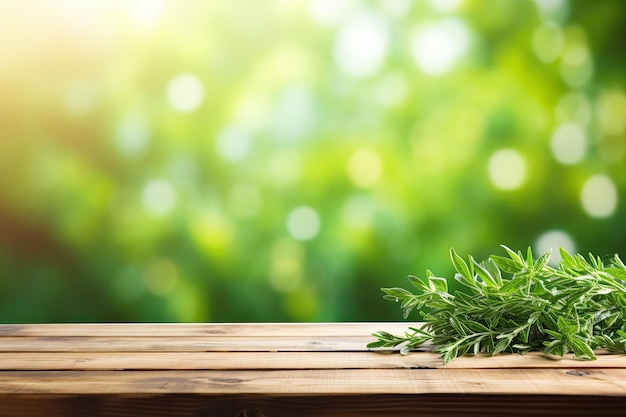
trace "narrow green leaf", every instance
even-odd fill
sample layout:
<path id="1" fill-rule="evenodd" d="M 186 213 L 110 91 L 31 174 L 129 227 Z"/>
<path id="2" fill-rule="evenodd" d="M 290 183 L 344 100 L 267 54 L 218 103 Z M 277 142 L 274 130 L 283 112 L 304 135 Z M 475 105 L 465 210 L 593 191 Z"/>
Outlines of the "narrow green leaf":
<path id="1" fill-rule="evenodd" d="M 524 261 L 522 258 L 520 253 L 517 253 L 512 250 L 506 246 L 505 245 L 501 245 L 502 248 L 505 249 L 511 260 L 515 261 L 518 265 L 522 268 L 526 266 Z"/>
<path id="2" fill-rule="evenodd" d="M 407 297 L 411 297 L 415 295 L 412 293 L 402 288 L 381 288 L 381 292 L 382 291 L 386 294 L 384 298 L 390 300 L 398 302 L 398 301 L 402 300 Z"/>
<path id="3" fill-rule="evenodd" d="M 428 291 L 428 287 L 422 280 L 417 277 L 413 275 L 410 275 L 407 277 L 409 282 L 416 288 L 422 291 Z"/>
<path id="4" fill-rule="evenodd" d="M 497 288 L 498 285 L 495 279 L 487 269 L 480 264 L 470 255 L 470 259 L 474 266 L 475 271 L 477 274 L 483 281 L 486 285 L 493 288 Z"/>
<path id="5" fill-rule="evenodd" d="M 468 327 L 471 331 L 479 333 L 483 332 L 485 333 L 489 333 L 490 329 L 483 324 L 482 324 L 477 321 L 469 320 L 464 323 L 466 327 Z"/>
<path id="6" fill-rule="evenodd" d="M 496 344 L 492 352 L 492 356 L 502 352 L 506 349 L 507 349 L 510 344 L 512 339 L 508 338 L 503 338 Z"/>
<path id="7" fill-rule="evenodd" d="M 559 316 L 557 320 L 557 325 L 558 329 L 562 334 L 569 335 L 574 334 L 577 330 L 577 326 L 570 323 L 562 316 Z"/>
<path id="8" fill-rule="evenodd" d="M 532 347 L 531 345 L 523 344 L 515 344 L 511 346 L 513 348 L 521 350 L 531 349 Z"/>
<path id="9" fill-rule="evenodd" d="M 578 337 L 574 337 L 570 339 L 570 343 L 575 356 L 580 359 L 588 360 L 592 360 L 597 359 L 593 351 L 590 346 Z"/>
<path id="10" fill-rule="evenodd" d="M 560 339 L 562 335 L 561 334 L 560 332 L 553 330 L 548 329 L 544 329 L 544 332 L 549 335 L 556 339 Z"/>
<path id="11" fill-rule="evenodd" d="M 450 257 L 452 261 L 453 265 L 457 272 L 463 276 L 468 281 L 473 281 L 473 274 L 465 261 L 455 252 L 453 248 L 450 248 Z"/>
<path id="12" fill-rule="evenodd" d="M 460 335 L 464 335 L 463 336 L 467 335 L 467 333 L 459 320 L 455 317 L 450 317 L 448 320 L 453 329 Z"/>
<path id="13" fill-rule="evenodd" d="M 481 264 L 489 273 L 494 279 L 496 283 L 496 287 L 498 287 L 498 288 L 502 286 L 502 277 L 501 272 L 497 265 L 495 264 L 491 258 L 486 259 L 488 260 L 482 262 Z"/>
<path id="14" fill-rule="evenodd" d="M 527 254 L 526 263 L 529 267 L 533 265 L 534 265 L 534 260 L 531 247 L 529 246 L 527 249 Z"/>
<path id="15" fill-rule="evenodd" d="M 367 344 L 366 347 L 370 349 L 377 348 L 379 348 L 386 347 L 388 343 L 383 340 L 376 340 L 378 341 L 374 341 Z"/>
<path id="16" fill-rule="evenodd" d="M 514 260 L 500 256 L 495 255 L 491 255 L 490 260 L 499 268 L 503 271 L 512 274 L 517 273 L 524 268 L 519 263 Z"/>
<path id="17" fill-rule="evenodd" d="M 615 254 L 612 262 L 615 267 L 619 268 L 625 272 L 626 272 L 626 266 L 622 260 L 620 258 L 618 254 Z"/>
<path id="18" fill-rule="evenodd" d="M 473 289 L 477 289 L 478 287 L 476 283 L 473 279 L 469 279 L 463 275 L 459 273 L 454 274 L 454 279 L 460 283 L 468 287 Z"/>
<path id="19" fill-rule="evenodd" d="M 448 287 L 447 280 L 444 278 L 432 276 L 431 276 L 427 279 L 429 279 L 429 285 L 432 289 L 432 290 L 441 292 L 446 293 L 448 292 Z"/>
<path id="20" fill-rule="evenodd" d="M 552 253 L 552 249 L 551 248 L 541 256 L 535 263 L 535 268 L 536 270 L 540 270 L 544 268 L 547 264 L 548 263 Z"/>
<path id="21" fill-rule="evenodd" d="M 560 264 L 566 268 L 569 269 L 575 269 L 576 267 L 576 263 L 573 257 L 562 247 L 559 248 L 561 259 Z"/>

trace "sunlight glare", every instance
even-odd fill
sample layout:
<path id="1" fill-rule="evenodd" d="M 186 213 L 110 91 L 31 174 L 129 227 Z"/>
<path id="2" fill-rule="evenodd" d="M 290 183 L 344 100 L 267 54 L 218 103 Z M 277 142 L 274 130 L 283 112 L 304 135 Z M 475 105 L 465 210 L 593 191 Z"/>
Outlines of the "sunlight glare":
<path id="1" fill-rule="evenodd" d="M 380 68 L 386 59 L 388 44 L 388 30 L 384 21 L 375 13 L 368 11 L 361 11 L 351 17 L 340 30 L 334 43 L 333 54 L 335 62 L 341 71 L 350 76 L 365 77 L 373 74 Z"/>
<path id="2" fill-rule="evenodd" d="M 465 23 L 461 20 L 457 18 L 446 18 L 437 23 L 418 27 L 413 33 L 411 39 L 411 50 L 414 61 L 421 71 L 428 75 L 442 75 L 450 71 L 455 64 L 467 53 L 470 45 L 470 32 Z"/>

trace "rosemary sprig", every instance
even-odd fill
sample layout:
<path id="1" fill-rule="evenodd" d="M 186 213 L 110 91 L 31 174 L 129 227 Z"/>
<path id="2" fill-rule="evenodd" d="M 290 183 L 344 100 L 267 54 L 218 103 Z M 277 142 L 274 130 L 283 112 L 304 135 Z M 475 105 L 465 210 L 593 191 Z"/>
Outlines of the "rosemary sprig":
<path id="1" fill-rule="evenodd" d="M 410 327 L 401 337 L 382 331 L 372 334 L 378 339 L 368 344 L 368 348 L 380 350 L 398 349 L 404 354 L 414 350 L 427 348 L 440 353 L 444 364 L 464 354 L 485 352 L 494 355 L 502 352 L 525 353 L 538 349 L 548 355 L 560 356 L 571 351 L 577 359 L 596 360 L 594 349 L 605 349 L 611 351 L 626 352 L 626 267 L 617 254 L 606 267 L 601 258 L 589 254 L 588 259 L 579 254 L 573 256 L 561 248 L 561 261 L 556 269 L 548 265 L 551 251 L 534 260 L 530 247 L 525 255 L 503 246 L 507 256 L 492 255 L 480 263 L 469 254 L 467 262 L 451 248 L 450 257 L 456 271 L 454 278 L 463 285 L 464 291 L 449 292 L 447 280 L 428 271 L 425 281 L 411 275 L 407 279 L 418 290 L 417 294 L 402 288 L 382 288 L 385 299 L 400 303 L 405 320 L 414 309 L 420 310 L 424 324 L 418 328 Z"/>

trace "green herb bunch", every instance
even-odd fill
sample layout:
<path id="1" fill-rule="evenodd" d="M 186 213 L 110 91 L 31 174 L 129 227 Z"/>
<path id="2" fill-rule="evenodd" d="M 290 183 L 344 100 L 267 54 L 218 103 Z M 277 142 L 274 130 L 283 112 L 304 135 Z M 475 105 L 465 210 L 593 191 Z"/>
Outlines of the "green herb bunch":
<path id="1" fill-rule="evenodd" d="M 605 349 L 611 351 L 626 352 L 626 267 L 617 254 L 606 267 L 601 259 L 590 254 L 588 259 L 578 253 L 574 256 L 560 248 L 561 260 L 557 268 L 548 266 L 551 251 L 534 260 L 530 247 L 525 255 L 502 246 L 509 257 L 493 255 L 480 263 L 469 254 L 468 263 L 451 248 L 450 256 L 456 272 L 454 278 L 463 285 L 464 291 L 448 292 L 448 281 L 444 278 L 435 276 L 428 270 L 426 282 L 414 276 L 408 276 L 409 282 L 420 291 L 416 294 L 403 288 L 382 288 L 385 299 L 400 302 L 405 320 L 414 309 L 420 310 L 424 324 L 419 327 L 412 327 L 401 337 L 382 331 L 372 334 L 378 339 L 368 344 L 368 349 L 399 349 L 404 354 L 416 349 L 428 349 L 440 353 L 444 364 L 464 354 L 485 352 L 494 355 L 502 352 L 525 353 L 534 350 L 541 350 L 547 355 L 561 356 L 571 351 L 577 359 L 596 360 L 594 349 Z"/>

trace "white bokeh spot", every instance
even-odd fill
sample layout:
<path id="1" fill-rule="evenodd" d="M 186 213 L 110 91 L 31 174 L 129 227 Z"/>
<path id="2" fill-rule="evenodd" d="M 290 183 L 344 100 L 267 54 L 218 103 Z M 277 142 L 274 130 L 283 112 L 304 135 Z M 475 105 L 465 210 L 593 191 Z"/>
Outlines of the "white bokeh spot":
<path id="1" fill-rule="evenodd" d="M 320 219 L 316 210 L 308 206 L 301 206 L 292 210 L 287 217 L 287 227 L 290 234 L 294 239 L 303 241 L 310 240 L 317 236 L 320 228 Z"/>
<path id="2" fill-rule="evenodd" d="M 179 74 L 170 80 L 167 86 L 166 96 L 171 106 L 177 111 L 184 113 L 190 112 L 195 110 L 202 104 L 204 97 L 204 89 L 202 83 L 198 77 L 192 74 Z"/>
<path id="3" fill-rule="evenodd" d="M 229 125 L 219 132 L 216 142 L 216 145 L 218 152 L 223 159 L 229 162 L 236 162 L 242 160 L 249 154 L 251 146 L 250 135 L 246 128 L 238 125 Z"/>
<path id="4" fill-rule="evenodd" d="M 586 138 L 585 133 L 581 127 L 573 123 L 566 123 L 561 125 L 556 129 L 551 138 L 550 145 L 552 153 L 555 159 L 562 164 L 567 165 L 572 165 L 578 163 L 584 158 L 586 151 Z"/>
<path id="5" fill-rule="evenodd" d="M 561 29 L 555 23 L 549 23 L 539 27 L 533 32 L 532 41 L 532 47 L 535 54 L 542 62 L 549 63 L 556 61 L 562 53 L 564 42 L 564 38 Z"/>
<path id="6" fill-rule="evenodd" d="M 135 156 L 141 154 L 147 146 L 149 142 L 151 133 L 148 121 L 143 115 L 136 113 L 130 113 L 123 117 L 117 129 L 117 142 L 120 152 L 128 156 Z"/>
<path id="7" fill-rule="evenodd" d="M 142 31 L 152 30 L 160 23 L 164 14 L 166 4 L 165 0 L 131 0 L 124 3 L 129 9 L 129 16 L 135 28 Z"/>
<path id="8" fill-rule="evenodd" d="M 176 204 L 176 194 L 173 187 L 169 181 L 161 179 L 157 179 L 152 181 L 146 185 L 142 193 L 142 201 L 145 208 L 149 213 L 156 217 L 163 217 L 169 214 Z"/>
<path id="9" fill-rule="evenodd" d="M 598 174 L 590 177 L 583 185 L 580 196 L 580 200 L 583 208 L 588 215 L 595 218 L 604 218 L 609 217 L 616 211 L 618 200 L 618 191 L 613 181 L 607 176 L 603 174 Z"/>
<path id="10" fill-rule="evenodd" d="M 330 26 L 338 24 L 354 7 L 357 1 L 353 0 L 343 0 L 339 1 L 335 0 L 308 0 L 308 11 L 311 18 L 317 23 L 324 26 Z"/>
<path id="11" fill-rule="evenodd" d="M 386 58 L 388 43 L 388 31 L 385 23 L 377 14 L 367 11 L 362 11 L 357 13 L 347 21 L 339 31 L 333 47 L 333 54 L 335 62 L 340 70 L 349 76 L 364 77 L 373 74 L 381 67 Z"/>
<path id="12" fill-rule="evenodd" d="M 470 31 L 462 20 L 455 18 L 446 18 L 437 23 L 419 27 L 413 32 L 411 39 L 411 50 L 414 61 L 420 70 L 426 74 L 431 75 L 441 75 L 446 73 L 467 53 L 470 43 Z"/>
<path id="13" fill-rule="evenodd" d="M 495 187 L 502 190 L 513 190 L 522 186 L 526 178 L 526 161 L 519 151 L 512 149 L 500 149 L 493 153 L 488 162 L 488 172 L 490 180 Z"/>

